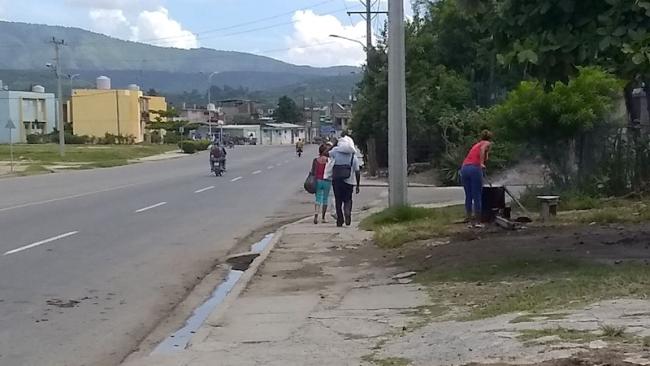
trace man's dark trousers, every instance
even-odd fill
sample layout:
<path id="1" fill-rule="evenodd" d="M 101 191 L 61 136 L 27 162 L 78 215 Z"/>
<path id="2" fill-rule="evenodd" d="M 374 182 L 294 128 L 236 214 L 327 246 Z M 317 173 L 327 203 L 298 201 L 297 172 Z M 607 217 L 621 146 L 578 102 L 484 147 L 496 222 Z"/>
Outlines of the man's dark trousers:
<path id="1" fill-rule="evenodd" d="M 334 179 L 332 183 L 335 199 L 337 226 L 342 226 L 344 223 L 350 226 L 352 206 L 352 199 L 354 186 L 345 182 L 345 179 Z"/>

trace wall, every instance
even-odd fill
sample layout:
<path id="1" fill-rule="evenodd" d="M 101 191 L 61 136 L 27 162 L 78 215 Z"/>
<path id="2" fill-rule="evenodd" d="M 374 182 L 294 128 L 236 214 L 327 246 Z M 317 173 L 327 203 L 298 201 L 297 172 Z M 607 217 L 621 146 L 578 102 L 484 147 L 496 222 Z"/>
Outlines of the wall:
<path id="1" fill-rule="evenodd" d="M 5 128 L 8 119 L 12 120 L 17 128 L 12 131 L 13 142 L 18 143 L 25 143 L 30 130 L 25 128 L 25 122 L 32 123 L 37 119 L 42 129 L 43 134 L 52 132 L 56 125 L 56 106 L 54 94 L 48 93 L 41 93 L 14 91 L 0 91 L 0 143 L 9 143 L 10 139 L 9 130 Z"/>
<path id="2" fill-rule="evenodd" d="M 284 129 L 280 128 L 265 128 L 262 130 L 262 134 L 261 145 L 292 145 L 296 143 L 300 139 L 305 140 L 305 129 L 295 129 L 293 130 L 288 128 Z"/>
<path id="3" fill-rule="evenodd" d="M 72 98 L 73 130 L 76 135 L 85 135 L 97 137 L 102 137 L 107 133 L 125 136 L 134 136 L 137 142 L 143 142 L 143 130 L 140 115 L 140 98 L 143 93 L 127 90 L 74 90 Z"/>
<path id="4" fill-rule="evenodd" d="M 167 105 L 165 97 L 153 96 L 147 96 L 148 101 L 148 105 L 149 111 L 166 111 L 167 109 Z M 155 118 L 159 116 L 157 113 L 149 113 L 149 120 L 151 121 L 155 121 Z"/>

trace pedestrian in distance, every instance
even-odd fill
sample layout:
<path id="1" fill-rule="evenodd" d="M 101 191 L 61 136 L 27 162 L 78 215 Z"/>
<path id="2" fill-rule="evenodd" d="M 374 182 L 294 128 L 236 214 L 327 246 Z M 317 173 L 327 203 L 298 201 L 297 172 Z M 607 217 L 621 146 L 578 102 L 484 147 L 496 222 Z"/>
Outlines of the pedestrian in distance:
<path id="1" fill-rule="evenodd" d="M 329 158 L 329 148 L 325 143 L 319 146 L 319 156 L 314 159 L 312 163 L 312 171 L 316 181 L 315 203 L 314 224 L 318 224 L 319 220 L 319 215 L 322 215 L 322 222 L 326 224 L 327 220 L 326 215 L 328 207 L 329 194 L 332 185 L 331 180 L 325 178 L 325 172 Z"/>
<path id="2" fill-rule="evenodd" d="M 329 151 L 330 158 L 326 168 L 325 179 L 331 179 L 335 198 L 336 214 L 336 219 L 337 227 L 342 227 L 343 225 L 350 226 L 353 201 L 353 195 L 356 185 L 356 194 L 360 193 L 360 165 L 355 153 L 354 146 L 350 149 L 345 144 L 342 147 L 339 140 L 338 146 Z"/>
<path id="3" fill-rule="evenodd" d="M 460 171 L 460 175 L 465 194 L 465 200 L 466 222 L 472 223 L 474 227 L 482 227 L 481 223 L 483 179 L 484 177 L 487 163 L 492 145 L 493 134 L 487 130 L 481 131 L 480 141 L 474 144 L 469 151 L 463 163 Z"/>

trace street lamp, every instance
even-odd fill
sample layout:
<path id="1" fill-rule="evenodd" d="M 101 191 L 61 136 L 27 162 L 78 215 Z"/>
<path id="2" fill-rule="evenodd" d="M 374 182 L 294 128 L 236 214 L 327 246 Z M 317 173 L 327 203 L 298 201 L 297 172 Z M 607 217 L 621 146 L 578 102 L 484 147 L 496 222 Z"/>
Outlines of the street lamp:
<path id="1" fill-rule="evenodd" d="M 208 78 L 208 103 L 207 107 L 208 113 L 208 117 L 209 133 L 211 141 L 212 139 L 212 123 L 211 116 L 212 118 L 211 111 L 212 113 L 211 104 L 211 95 L 212 77 L 218 74 L 220 72 L 215 71 L 210 74 Z"/>
<path id="2" fill-rule="evenodd" d="M 63 118 L 63 99 L 61 81 L 61 74 L 59 54 L 58 47 L 56 49 L 56 64 L 48 63 L 44 66 L 53 70 L 56 76 L 57 82 L 57 87 L 58 109 L 57 114 L 59 134 L 59 153 L 62 158 L 65 154 L 65 136 Z"/>
<path id="3" fill-rule="evenodd" d="M 368 52 L 368 47 L 362 42 L 358 40 L 339 35 L 334 34 L 330 34 L 329 37 L 334 38 L 346 40 L 352 42 L 358 43 L 362 47 L 365 52 Z"/>

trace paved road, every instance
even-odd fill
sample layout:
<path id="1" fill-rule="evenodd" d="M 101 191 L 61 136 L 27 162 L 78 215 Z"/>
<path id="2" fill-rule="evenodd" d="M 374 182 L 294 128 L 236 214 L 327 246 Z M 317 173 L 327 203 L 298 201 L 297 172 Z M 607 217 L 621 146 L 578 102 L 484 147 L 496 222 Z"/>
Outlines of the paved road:
<path id="1" fill-rule="evenodd" d="M 0 365 L 112 365 L 119 361 L 182 297 L 197 278 L 210 270 L 234 244 L 235 240 L 264 223 L 266 218 L 286 208 L 287 202 L 297 196 L 310 160 L 296 161 L 292 148 L 251 146 L 230 150 L 228 171 L 223 178 L 208 175 L 207 154 L 170 161 L 148 163 L 109 169 L 0 180 Z"/>

